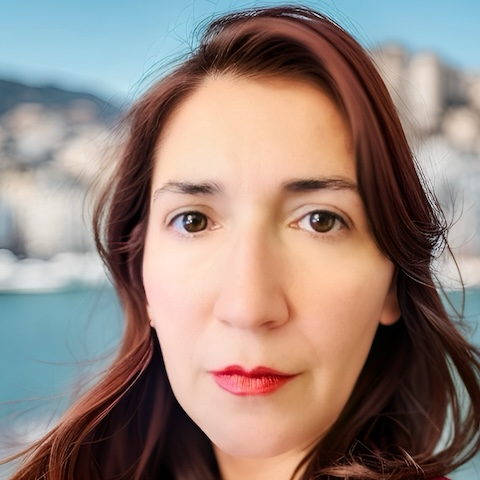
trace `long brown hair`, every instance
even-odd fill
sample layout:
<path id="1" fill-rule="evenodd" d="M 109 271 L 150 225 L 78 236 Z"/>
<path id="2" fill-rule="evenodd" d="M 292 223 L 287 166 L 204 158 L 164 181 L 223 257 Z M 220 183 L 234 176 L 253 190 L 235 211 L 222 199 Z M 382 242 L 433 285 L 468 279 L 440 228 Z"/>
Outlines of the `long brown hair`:
<path id="1" fill-rule="evenodd" d="M 305 457 L 303 479 L 332 478 L 410 480 L 444 475 L 470 459 L 479 449 L 480 413 L 479 352 L 465 340 L 446 313 L 433 278 L 432 261 L 446 246 L 446 227 L 433 197 L 427 193 L 388 92 L 368 55 L 349 34 L 331 20 L 309 9 L 294 6 L 259 9 L 227 15 L 210 24 L 192 55 L 150 89 L 133 107 L 127 117 L 127 142 L 112 181 L 98 203 L 94 218 L 97 247 L 109 270 L 125 312 L 125 332 L 119 354 L 100 382 L 83 396 L 48 435 L 33 446 L 23 468 L 11 479 L 132 478 L 219 479 L 219 474 L 210 442 L 178 405 L 169 386 L 158 341 L 152 333 L 146 311 L 141 268 L 155 145 L 171 113 L 197 89 L 207 76 L 229 74 L 252 78 L 270 76 L 314 82 L 331 96 L 348 122 L 356 154 L 358 185 L 378 247 L 395 265 L 401 320 L 391 327 L 379 327 L 369 356 L 346 407 L 326 437 Z"/>

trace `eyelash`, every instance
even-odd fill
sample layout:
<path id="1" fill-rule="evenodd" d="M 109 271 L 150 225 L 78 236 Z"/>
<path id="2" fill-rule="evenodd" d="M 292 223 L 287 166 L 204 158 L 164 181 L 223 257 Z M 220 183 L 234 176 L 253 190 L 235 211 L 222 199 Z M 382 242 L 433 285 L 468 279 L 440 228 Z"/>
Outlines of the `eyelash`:
<path id="1" fill-rule="evenodd" d="M 320 209 L 316 209 L 310 211 L 295 221 L 290 224 L 291 227 L 301 229 L 314 236 L 321 236 L 334 235 L 337 231 L 349 228 L 349 225 L 345 219 L 339 214 L 330 210 Z M 325 231 L 319 231 L 314 228 L 311 223 L 315 215 L 320 215 L 334 223 Z M 302 225 L 302 222 L 308 222 L 308 225 Z"/>
<path id="2" fill-rule="evenodd" d="M 185 237 L 191 237 L 196 236 L 202 234 L 206 230 L 212 230 L 215 225 L 210 219 L 207 215 L 197 210 L 189 210 L 180 213 L 174 216 L 167 224 L 169 228 L 170 228 L 178 234 Z M 205 227 L 198 231 L 189 232 L 184 228 L 188 216 L 194 217 L 193 216 L 197 217 L 196 220 L 200 220 L 205 222 Z M 175 224 L 180 221 L 183 221 L 183 225 L 177 225 Z M 191 218 L 191 223 L 195 219 Z"/>
<path id="3" fill-rule="evenodd" d="M 323 209 L 315 209 L 307 213 L 295 221 L 289 224 L 290 227 L 303 230 L 315 236 L 325 236 L 335 234 L 336 231 L 350 227 L 342 216 L 335 212 Z M 207 230 L 215 229 L 215 225 L 207 215 L 197 210 L 189 210 L 176 215 L 168 222 L 168 226 L 178 234 L 185 237 L 193 237 L 201 234 Z M 321 220 L 327 220 L 334 223 L 326 226 L 326 231 L 320 231 L 315 229 L 312 224 L 315 215 Z M 189 215 L 191 224 L 195 228 L 195 222 L 201 222 L 199 231 L 187 231 L 185 228 Z M 303 222 L 308 222 L 308 225 L 302 225 Z M 175 225 L 181 221 L 183 225 Z"/>

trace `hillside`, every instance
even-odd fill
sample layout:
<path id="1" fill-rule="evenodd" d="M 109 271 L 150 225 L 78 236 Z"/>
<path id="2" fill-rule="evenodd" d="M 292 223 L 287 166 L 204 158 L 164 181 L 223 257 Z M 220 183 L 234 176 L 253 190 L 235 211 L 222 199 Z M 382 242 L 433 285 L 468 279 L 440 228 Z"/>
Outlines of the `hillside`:
<path id="1" fill-rule="evenodd" d="M 111 103 L 89 93 L 69 91 L 52 85 L 40 86 L 32 86 L 12 81 L 0 79 L 0 116 L 15 108 L 18 104 L 25 103 L 35 103 L 49 109 L 64 109 L 73 103 L 82 100 L 90 103 L 96 112 L 96 116 L 106 122 L 110 122 L 118 116 L 119 112 L 119 108 Z"/>

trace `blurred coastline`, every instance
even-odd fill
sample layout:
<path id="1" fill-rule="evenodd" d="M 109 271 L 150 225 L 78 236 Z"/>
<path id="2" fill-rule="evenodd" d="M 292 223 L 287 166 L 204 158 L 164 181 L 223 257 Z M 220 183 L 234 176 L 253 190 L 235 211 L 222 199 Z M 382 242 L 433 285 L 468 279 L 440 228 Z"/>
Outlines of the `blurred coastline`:
<path id="1" fill-rule="evenodd" d="M 111 159 L 106 153 L 112 129 L 124 109 L 85 92 L 71 92 L 54 87 L 35 87 L 0 79 L 0 291 L 35 291 L 60 289 L 80 283 L 90 284 L 106 278 L 95 250 L 90 227 L 91 188 Z M 400 45 L 384 45 L 371 53 L 393 97 L 412 148 L 451 225 L 449 240 L 466 285 L 480 285 L 480 72 L 461 71 L 447 64 L 435 53 L 423 51 L 412 54 Z M 443 257 L 439 263 L 440 276 L 449 289 L 459 285 L 454 262 Z"/>

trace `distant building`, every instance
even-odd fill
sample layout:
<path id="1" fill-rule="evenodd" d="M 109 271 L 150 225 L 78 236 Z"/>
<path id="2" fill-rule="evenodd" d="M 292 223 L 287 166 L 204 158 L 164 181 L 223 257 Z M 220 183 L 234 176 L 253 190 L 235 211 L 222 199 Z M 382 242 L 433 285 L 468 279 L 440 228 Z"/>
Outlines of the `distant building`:
<path id="1" fill-rule="evenodd" d="M 371 53 L 376 62 L 395 103 L 411 144 L 431 182 L 451 228 L 449 240 L 456 253 L 467 257 L 480 255 L 480 75 L 462 72 L 443 63 L 437 55 L 431 52 L 410 53 L 400 45 L 386 45 Z"/>
<path id="2" fill-rule="evenodd" d="M 411 54 L 404 47 L 397 45 L 387 45 L 372 52 L 372 56 L 382 74 L 396 105 L 407 132 L 414 143 L 441 131 L 443 121 L 446 114 L 451 110 L 461 108 L 475 112 L 476 108 L 473 101 L 474 97 L 480 106 L 480 76 L 470 78 L 464 73 L 444 64 L 435 53 L 425 51 Z"/>
<path id="3" fill-rule="evenodd" d="M 7 99 L 0 99 L 0 248 L 6 248 L 21 256 L 48 258 L 62 252 L 86 252 L 94 249 L 88 209 L 87 194 L 93 180 L 98 173 L 101 162 L 101 146 L 106 144 L 107 126 L 103 117 L 104 111 L 113 116 L 114 109 L 98 99 L 87 94 L 76 94 L 49 87 L 44 89 L 28 87 L 11 83 L 6 85 L 14 93 Z M 16 103 L 13 97 L 16 91 L 21 100 Z"/>

